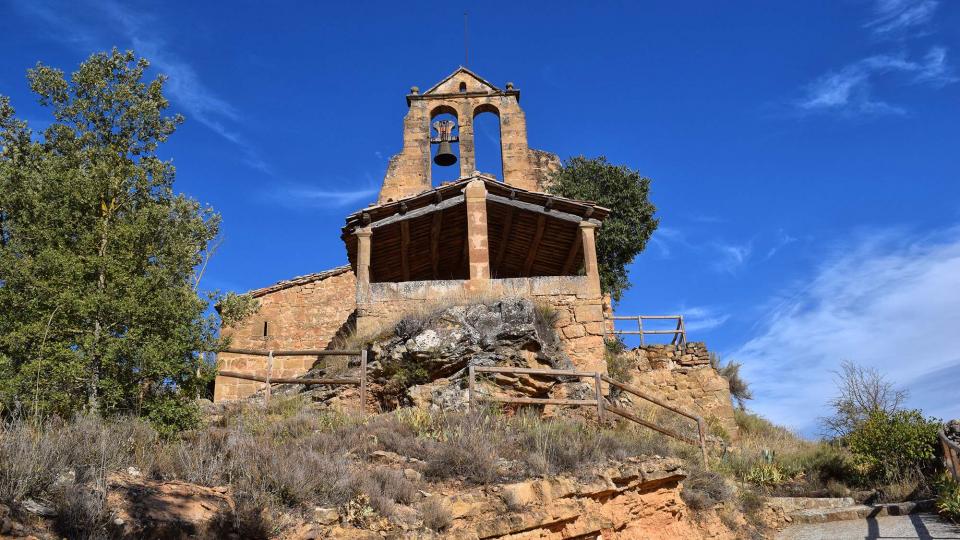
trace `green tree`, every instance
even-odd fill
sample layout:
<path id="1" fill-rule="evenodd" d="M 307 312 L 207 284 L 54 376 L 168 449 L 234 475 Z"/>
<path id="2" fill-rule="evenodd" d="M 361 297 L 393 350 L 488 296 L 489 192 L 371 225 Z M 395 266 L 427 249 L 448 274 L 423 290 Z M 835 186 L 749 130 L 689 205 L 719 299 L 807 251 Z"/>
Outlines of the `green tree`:
<path id="1" fill-rule="evenodd" d="M 552 178 L 548 189 L 551 193 L 574 199 L 591 201 L 610 209 L 611 213 L 598 231 L 597 242 L 597 253 L 602 290 L 611 294 L 614 301 L 619 301 L 624 291 L 630 287 L 627 267 L 644 248 L 660 222 L 655 216 L 656 208 L 649 200 L 650 179 L 625 166 L 612 165 L 602 156 L 590 159 L 579 156 L 568 159 Z"/>
<path id="2" fill-rule="evenodd" d="M 198 295 L 198 265 L 209 257 L 211 241 L 217 234 L 221 218 L 208 207 L 173 191 L 174 166 L 157 156 L 157 149 L 176 129 L 183 117 L 164 114 L 169 104 L 163 94 L 164 76 L 144 82 L 148 62 L 129 51 L 92 54 L 68 80 L 60 70 L 40 64 L 28 71 L 28 80 L 41 105 L 52 111 L 53 122 L 40 135 L 16 118 L 7 98 L 0 97 L 0 392 L 3 406 L 65 416 L 83 410 L 106 415 L 131 411 L 160 421 L 171 418 L 182 424 L 189 423 L 190 413 L 173 409 L 187 407 L 212 374 L 196 352 L 215 347 L 215 320 L 204 315 L 209 299 Z"/>

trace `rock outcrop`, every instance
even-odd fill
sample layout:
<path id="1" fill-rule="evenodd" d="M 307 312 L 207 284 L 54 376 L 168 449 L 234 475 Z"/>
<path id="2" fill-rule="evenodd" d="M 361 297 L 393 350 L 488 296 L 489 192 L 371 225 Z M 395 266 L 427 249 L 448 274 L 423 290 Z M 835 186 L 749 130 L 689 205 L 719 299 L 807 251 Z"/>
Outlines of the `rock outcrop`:
<path id="1" fill-rule="evenodd" d="M 384 411 L 410 405 L 436 409 L 453 410 L 464 408 L 467 400 L 466 375 L 468 366 L 503 366 L 569 369 L 574 366 L 563 352 L 547 313 L 528 299 L 505 299 L 497 301 L 447 307 L 431 314 L 405 317 L 390 332 L 375 339 L 368 347 L 368 381 L 371 397 Z M 577 381 L 498 374 L 494 379 L 497 385 L 481 388 L 482 392 L 510 393 L 530 397 L 544 397 L 562 388 L 565 394 L 584 392 Z M 307 387 L 300 385 L 286 385 L 274 391 L 281 393 L 304 393 L 319 402 L 347 401 L 348 396 L 355 400 L 355 389 L 347 387 Z M 304 377 L 317 377 L 330 374 L 329 368 L 318 366 Z M 355 362 L 343 375 L 356 375 L 358 367 Z"/>

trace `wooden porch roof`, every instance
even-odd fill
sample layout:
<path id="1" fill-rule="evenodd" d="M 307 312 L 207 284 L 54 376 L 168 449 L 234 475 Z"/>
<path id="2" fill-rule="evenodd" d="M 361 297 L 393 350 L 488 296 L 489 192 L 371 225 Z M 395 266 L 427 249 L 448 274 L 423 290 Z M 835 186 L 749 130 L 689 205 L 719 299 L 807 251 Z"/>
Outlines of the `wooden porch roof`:
<path id="1" fill-rule="evenodd" d="M 464 190 L 469 182 L 475 179 L 483 180 L 487 190 L 487 225 L 491 275 L 496 278 L 578 274 L 583 258 L 580 242 L 579 222 L 586 220 L 599 225 L 607 216 L 610 210 L 591 203 L 516 188 L 482 174 L 458 180 L 401 200 L 366 208 L 348 216 L 342 234 L 351 267 L 356 269 L 357 240 L 353 233 L 360 227 L 371 226 L 371 282 L 390 282 L 447 279 L 467 279 L 469 275 L 466 245 L 467 224 Z"/>

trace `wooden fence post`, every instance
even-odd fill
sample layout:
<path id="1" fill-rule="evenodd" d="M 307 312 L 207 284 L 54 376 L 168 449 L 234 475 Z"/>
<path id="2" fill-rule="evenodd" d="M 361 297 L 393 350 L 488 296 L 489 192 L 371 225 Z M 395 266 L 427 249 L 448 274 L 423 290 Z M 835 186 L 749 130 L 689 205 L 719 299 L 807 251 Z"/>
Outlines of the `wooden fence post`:
<path id="1" fill-rule="evenodd" d="M 271 350 L 268 355 L 268 373 L 266 379 L 266 386 L 265 403 L 269 404 L 271 396 L 271 382 L 273 371 L 273 351 Z"/>
<path id="2" fill-rule="evenodd" d="M 475 374 L 475 370 L 473 365 L 469 365 L 468 370 L 467 409 L 469 412 L 472 408 L 472 403 L 474 394 Z"/>
<path id="3" fill-rule="evenodd" d="M 595 390 L 595 395 L 597 402 L 597 409 L 599 422 L 602 423 L 604 420 L 604 407 L 601 383 L 601 375 L 598 371 L 594 374 Z"/>
<path id="4" fill-rule="evenodd" d="M 638 325 L 638 329 L 640 340 L 640 346 L 643 347 L 644 345 L 644 337 L 642 321 L 642 317 L 638 315 L 637 319 Z"/>
<path id="5" fill-rule="evenodd" d="M 359 411 L 361 416 L 365 416 L 366 400 L 366 388 L 367 366 L 367 349 L 365 348 L 361 350 L 360 358 L 361 356 L 360 393 L 360 400 Z"/>
<path id="6" fill-rule="evenodd" d="M 706 442 L 705 423 L 702 417 L 698 417 L 697 420 L 699 440 L 703 462 L 704 470 L 709 470 L 708 462 L 707 459 Z"/>

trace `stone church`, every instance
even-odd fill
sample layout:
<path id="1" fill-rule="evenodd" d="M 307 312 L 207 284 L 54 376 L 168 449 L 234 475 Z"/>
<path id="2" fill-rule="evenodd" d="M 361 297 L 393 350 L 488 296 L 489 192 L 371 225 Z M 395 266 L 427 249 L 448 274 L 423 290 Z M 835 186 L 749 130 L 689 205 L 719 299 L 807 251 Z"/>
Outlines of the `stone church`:
<path id="1" fill-rule="evenodd" d="M 238 349 L 330 349 L 335 338 L 353 332 L 363 335 L 396 322 L 406 313 L 432 305 L 492 297 L 526 297 L 555 309 L 557 333 L 567 354 L 579 370 L 605 371 L 603 338 L 605 302 L 601 294 L 594 235 L 610 211 L 587 201 L 571 200 L 546 193 L 549 175 L 561 165 L 556 155 L 528 147 L 525 116 L 520 106 L 520 91 L 509 82 L 501 89 L 463 66 L 423 93 L 415 86 L 405 98 L 409 109 L 403 121 L 403 149 L 390 159 L 377 203 L 347 215 L 341 234 L 349 265 L 283 281 L 246 293 L 260 300 L 260 311 L 234 328 L 223 329 Z M 484 112 L 499 116 L 503 179 L 475 171 L 474 118 Z M 218 376 L 215 388 L 215 401 L 242 399 L 258 391 L 262 383 Z M 265 375 L 264 358 L 222 353 L 219 359 L 223 370 Z M 298 377 L 310 369 L 316 357 L 282 357 L 274 360 L 273 377 Z M 431 161 L 443 166 L 459 162 L 459 179 L 435 186 L 431 178 Z M 442 115 L 456 121 L 436 119 Z M 452 155 L 453 144 L 460 154 Z"/>

